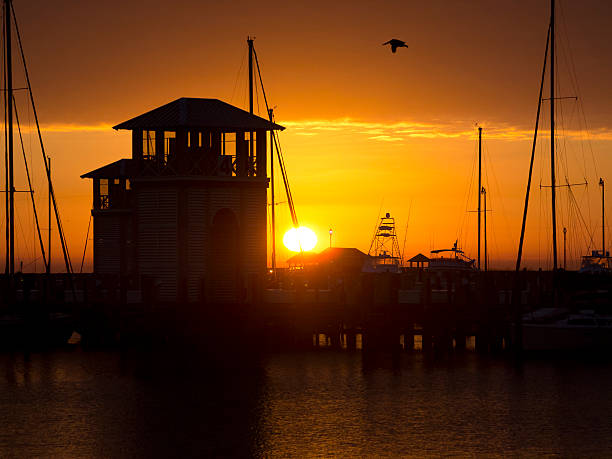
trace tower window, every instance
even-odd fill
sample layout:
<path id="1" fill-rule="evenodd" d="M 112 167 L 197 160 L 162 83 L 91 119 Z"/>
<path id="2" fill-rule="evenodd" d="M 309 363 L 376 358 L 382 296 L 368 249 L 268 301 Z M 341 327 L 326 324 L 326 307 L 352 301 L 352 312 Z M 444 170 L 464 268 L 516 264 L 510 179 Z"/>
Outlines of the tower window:
<path id="1" fill-rule="evenodd" d="M 176 132 L 168 131 L 164 131 L 164 159 L 167 163 L 168 157 L 175 154 L 176 136 Z"/>
<path id="2" fill-rule="evenodd" d="M 236 156 L 236 133 L 223 133 L 223 154 L 225 155 Z"/>
<path id="3" fill-rule="evenodd" d="M 99 200 L 100 198 L 99 207 L 101 209 L 107 209 L 110 207 L 109 194 L 109 179 L 100 179 L 99 184 Z"/>
<path id="4" fill-rule="evenodd" d="M 149 131 L 145 130 L 143 133 L 143 159 L 152 159 L 155 155 L 155 131 Z"/>

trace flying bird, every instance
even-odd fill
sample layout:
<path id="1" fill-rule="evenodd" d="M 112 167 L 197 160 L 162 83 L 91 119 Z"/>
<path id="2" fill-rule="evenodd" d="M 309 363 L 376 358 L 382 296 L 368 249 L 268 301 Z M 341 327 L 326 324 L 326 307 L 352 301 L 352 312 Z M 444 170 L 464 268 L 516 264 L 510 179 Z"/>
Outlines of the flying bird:
<path id="1" fill-rule="evenodd" d="M 384 45 L 383 46 L 387 45 L 391 45 L 391 50 L 394 54 L 395 53 L 398 47 L 404 47 L 408 48 L 408 46 L 404 41 L 397 39 L 392 39 L 382 44 Z"/>

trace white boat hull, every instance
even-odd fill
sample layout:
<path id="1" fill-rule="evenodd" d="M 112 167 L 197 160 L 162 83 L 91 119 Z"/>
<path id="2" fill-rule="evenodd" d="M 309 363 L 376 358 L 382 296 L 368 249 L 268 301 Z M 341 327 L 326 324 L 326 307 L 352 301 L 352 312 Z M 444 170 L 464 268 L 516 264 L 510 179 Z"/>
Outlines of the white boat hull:
<path id="1" fill-rule="evenodd" d="M 523 350 L 528 351 L 563 351 L 596 350 L 612 349 L 612 327 L 606 326 L 574 326 L 561 323 L 545 324 L 528 324 L 523 324 L 522 337 Z"/>

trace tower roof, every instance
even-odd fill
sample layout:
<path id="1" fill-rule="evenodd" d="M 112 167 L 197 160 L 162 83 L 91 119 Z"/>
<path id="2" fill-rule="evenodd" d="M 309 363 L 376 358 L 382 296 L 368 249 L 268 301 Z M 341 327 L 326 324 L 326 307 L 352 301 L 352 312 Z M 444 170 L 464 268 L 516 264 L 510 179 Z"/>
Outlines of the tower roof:
<path id="1" fill-rule="evenodd" d="M 135 165 L 133 159 L 121 159 L 106 165 L 82 175 L 81 178 L 108 178 L 106 179 L 115 178 L 131 178 L 135 173 Z"/>
<path id="2" fill-rule="evenodd" d="M 424 255 L 420 253 L 408 260 L 408 262 L 419 262 L 417 263 L 425 262 L 429 262 L 430 260 L 429 258 Z"/>
<path id="3" fill-rule="evenodd" d="M 217 99 L 191 98 L 181 98 L 147 112 L 113 127 L 114 130 L 124 129 L 128 130 L 145 129 L 151 130 L 160 129 L 193 128 L 203 128 L 216 129 L 224 131 L 241 130 L 247 131 L 263 129 L 268 130 L 281 130 L 285 128 L 274 123 Z"/>

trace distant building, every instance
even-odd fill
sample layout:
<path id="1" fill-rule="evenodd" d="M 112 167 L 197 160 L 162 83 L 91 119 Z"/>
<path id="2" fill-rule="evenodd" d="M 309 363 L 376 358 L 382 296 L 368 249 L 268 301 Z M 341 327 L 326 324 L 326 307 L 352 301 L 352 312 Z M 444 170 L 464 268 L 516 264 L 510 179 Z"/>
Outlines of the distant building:
<path id="1" fill-rule="evenodd" d="M 140 280 L 147 279 L 157 286 L 159 300 L 164 301 L 192 301 L 241 302 L 248 294 L 247 290 L 266 274 L 266 217 L 268 180 L 266 171 L 267 141 L 270 131 L 284 128 L 216 99 L 181 98 L 117 125 L 114 129 L 132 130 L 132 158 L 119 160 L 83 175 L 93 180 L 94 272 L 118 274 Z"/>
<path id="2" fill-rule="evenodd" d="M 316 267 L 328 273 L 341 274 L 346 274 L 350 273 L 354 274 L 362 272 L 365 266 L 371 266 L 374 262 L 374 258 L 366 254 L 355 248 L 350 248 L 328 247 L 319 253 L 307 252 L 297 254 L 288 259 L 287 262 L 290 268 L 298 268 L 302 267 L 307 268 L 312 267 Z"/>
<path id="3" fill-rule="evenodd" d="M 415 256 L 411 258 L 408 260 L 410 268 L 412 268 L 414 264 L 416 264 L 416 268 L 424 268 L 428 266 L 430 261 L 430 259 L 424 255 L 420 253 Z"/>

